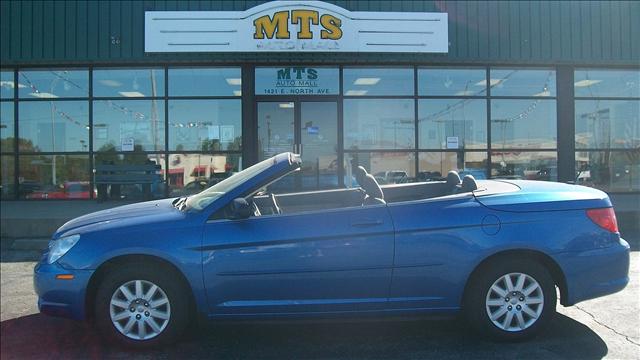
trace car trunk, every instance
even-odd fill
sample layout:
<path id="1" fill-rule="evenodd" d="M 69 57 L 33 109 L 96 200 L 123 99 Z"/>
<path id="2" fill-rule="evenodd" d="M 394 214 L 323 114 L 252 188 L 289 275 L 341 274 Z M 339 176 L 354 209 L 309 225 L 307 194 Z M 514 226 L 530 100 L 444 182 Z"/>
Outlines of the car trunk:
<path id="1" fill-rule="evenodd" d="M 477 201 L 488 208 L 500 211 L 520 212 L 541 211 L 558 211 L 608 207 L 612 206 L 607 194 L 599 190 L 581 186 L 554 182 L 511 180 L 488 180 L 486 181 L 478 181 L 479 190 L 474 192 Z"/>

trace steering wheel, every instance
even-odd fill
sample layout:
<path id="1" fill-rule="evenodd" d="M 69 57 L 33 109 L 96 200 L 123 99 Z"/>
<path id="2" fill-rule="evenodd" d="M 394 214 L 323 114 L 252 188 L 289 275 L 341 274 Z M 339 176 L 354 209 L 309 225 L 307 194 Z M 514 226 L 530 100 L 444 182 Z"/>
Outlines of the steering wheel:
<path id="1" fill-rule="evenodd" d="M 272 204 L 273 208 L 273 212 L 277 214 L 281 214 L 282 213 L 280 208 L 277 203 L 275 196 L 273 193 L 271 193 L 269 194 Z"/>

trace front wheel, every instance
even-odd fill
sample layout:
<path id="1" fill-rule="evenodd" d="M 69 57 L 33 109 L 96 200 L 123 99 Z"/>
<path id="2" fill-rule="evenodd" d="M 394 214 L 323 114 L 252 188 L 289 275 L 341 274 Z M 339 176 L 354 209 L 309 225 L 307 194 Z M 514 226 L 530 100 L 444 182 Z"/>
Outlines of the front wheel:
<path id="1" fill-rule="evenodd" d="M 168 275 L 166 271 L 140 266 L 123 266 L 106 276 L 98 289 L 95 304 L 96 325 L 108 338 L 122 345 L 137 348 L 148 348 L 162 345 L 175 341 L 182 333 L 187 325 L 189 311 L 187 296 L 184 292 L 184 286 Z"/>
<path id="2" fill-rule="evenodd" d="M 520 260 L 516 261 L 499 259 L 480 270 L 479 274 L 473 278 L 464 303 L 466 315 L 472 326 L 481 334 L 485 334 L 494 339 L 516 341 L 534 337 L 554 316 L 557 299 L 554 282 L 548 271 L 539 263 L 528 260 Z"/>

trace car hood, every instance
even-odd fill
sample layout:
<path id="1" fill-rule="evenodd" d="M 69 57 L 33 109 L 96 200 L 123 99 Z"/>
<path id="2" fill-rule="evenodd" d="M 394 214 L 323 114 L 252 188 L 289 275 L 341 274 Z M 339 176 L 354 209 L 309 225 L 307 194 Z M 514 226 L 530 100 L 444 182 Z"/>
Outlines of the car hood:
<path id="1" fill-rule="evenodd" d="M 137 225 L 147 223 L 165 221 L 184 217 L 184 213 L 176 209 L 172 204 L 175 198 L 165 199 L 138 203 L 121 206 L 88 214 L 72 219 L 60 227 L 53 236 L 54 239 L 58 237 L 73 233 L 79 233 L 112 227 Z"/>

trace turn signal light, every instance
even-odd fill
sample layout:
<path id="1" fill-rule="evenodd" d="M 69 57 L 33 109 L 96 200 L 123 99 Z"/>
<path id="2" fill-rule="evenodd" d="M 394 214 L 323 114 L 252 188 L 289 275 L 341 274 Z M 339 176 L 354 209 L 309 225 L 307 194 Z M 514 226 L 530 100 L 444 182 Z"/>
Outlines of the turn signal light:
<path id="1" fill-rule="evenodd" d="M 61 280 L 72 280 L 74 279 L 74 275 L 70 274 L 58 274 L 60 275 L 56 275 L 55 278 Z"/>
<path id="2" fill-rule="evenodd" d="M 596 224 L 602 228 L 607 230 L 613 233 L 617 233 L 619 231 L 618 228 L 616 216 L 613 208 L 601 208 L 599 209 L 590 209 L 586 211 L 587 216 Z"/>

